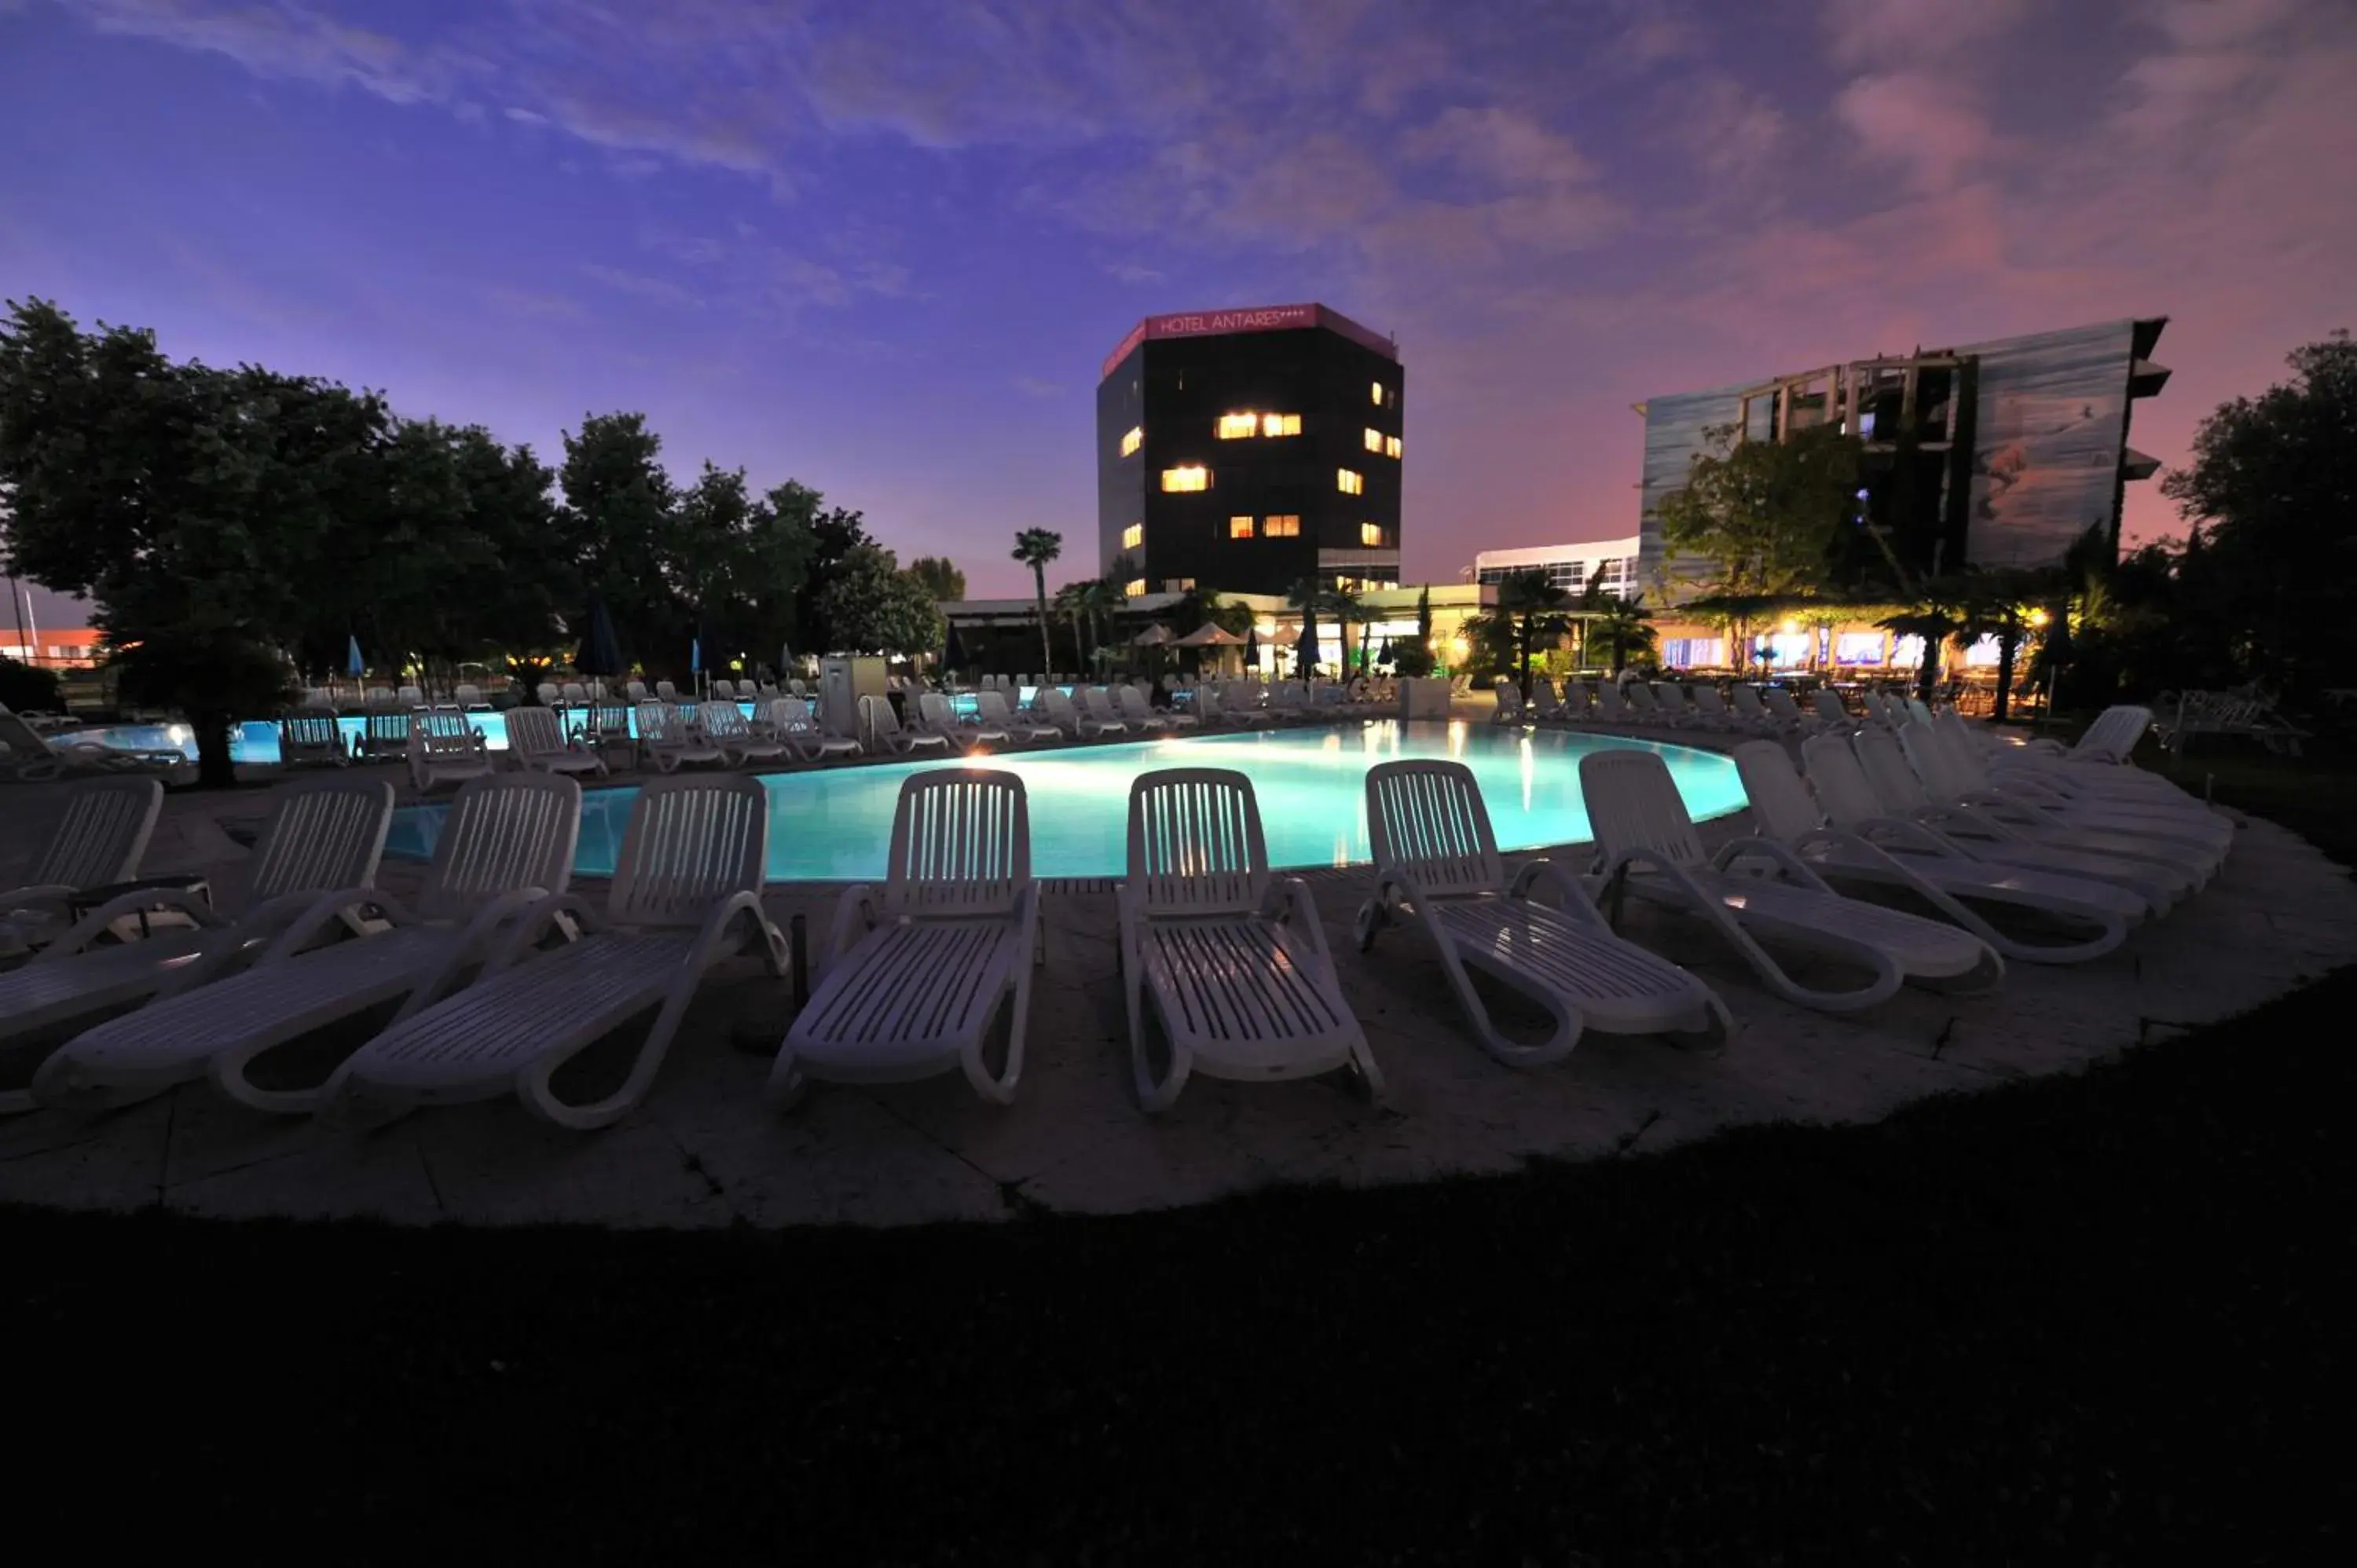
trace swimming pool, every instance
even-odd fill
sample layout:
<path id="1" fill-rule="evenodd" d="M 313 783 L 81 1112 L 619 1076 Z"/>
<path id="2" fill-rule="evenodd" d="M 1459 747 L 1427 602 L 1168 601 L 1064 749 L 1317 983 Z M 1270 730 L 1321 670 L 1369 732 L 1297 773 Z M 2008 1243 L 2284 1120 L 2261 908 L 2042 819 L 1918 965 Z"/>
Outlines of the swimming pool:
<path id="1" fill-rule="evenodd" d="M 1243 771 L 1254 782 L 1272 864 L 1288 867 L 1348 865 L 1368 859 L 1362 779 L 1374 763 L 1400 758 L 1454 757 L 1473 768 L 1502 849 L 1526 849 L 1583 841 L 1591 836 L 1577 780 L 1577 759 L 1591 750 L 1631 746 L 1662 755 L 1695 820 L 1732 813 L 1748 804 L 1734 763 L 1713 752 L 1619 737 L 1469 725 L 1379 721 L 1352 729 L 1231 735 L 1118 746 L 1007 753 L 979 758 L 805 771 L 766 777 L 771 806 L 767 875 L 772 882 L 857 880 L 881 877 L 899 789 L 909 772 L 977 765 L 1017 773 L 1028 788 L 1035 875 L 1058 877 L 1118 876 L 1125 872 L 1127 798 L 1131 781 L 1144 772 L 1172 767 L 1223 767 Z M 636 790 L 609 789 L 587 793 L 575 869 L 584 876 L 609 875 Z M 429 859 L 447 806 L 425 805 L 398 811 L 385 853 L 399 859 Z"/>

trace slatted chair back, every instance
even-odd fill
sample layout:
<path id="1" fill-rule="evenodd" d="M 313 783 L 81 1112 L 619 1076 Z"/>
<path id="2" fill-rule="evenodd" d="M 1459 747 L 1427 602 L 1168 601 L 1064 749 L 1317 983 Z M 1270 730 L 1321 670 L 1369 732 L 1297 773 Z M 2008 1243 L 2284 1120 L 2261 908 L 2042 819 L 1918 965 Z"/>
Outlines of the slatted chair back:
<path id="1" fill-rule="evenodd" d="M 1658 682 L 1651 683 L 1657 703 L 1665 716 L 1674 719 L 1684 719 L 1692 716 L 1695 711 L 1689 700 L 1686 689 L 1675 682 Z"/>
<path id="2" fill-rule="evenodd" d="M 441 824 L 426 881 L 415 907 L 424 918 L 463 920 L 499 894 L 534 886 L 553 894 L 567 886 L 582 811 L 579 784 L 568 778 L 533 774 L 479 777 L 462 785 Z"/>
<path id="3" fill-rule="evenodd" d="M 882 905 L 888 915 L 914 917 L 976 917 L 1009 914 L 1032 880 L 1027 796 L 1021 779 L 1003 771 L 942 770 L 912 775 L 904 780 L 896 807 Z"/>
<path id="4" fill-rule="evenodd" d="M 1641 719 L 1657 719 L 1663 715 L 1662 707 L 1651 685 L 1641 681 L 1631 681 L 1623 693 L 1627 705 L 1635 716 Z"/>
<path id="5" fill-rule="evenodd" d="M 592 704 L 585 718 L 585 731 L 599 745 L 629 746 L 632 743 L 633 708 L 629 703 L 607 701 Z"/>
<path id="6" fill-rule="evenodd" d="M 1134 686 L 1123 685 L 1115 689 L 1117 714 L 1125 724 L 1142 725 L 1152 722 L 1157 716 L 1146 697 Z"/>
<path id="7" fill-rule="evenodd" d="M 1477 894 L 1502 890 L 1507 879 L 1486 807 L 1470 768 L 1456 761 L 1418 759 L 1385 762 L 1369 770 L 1365 779 L 1365 800 L 1372 859 L 1378 871 L 1397 870 L 1434 896 Z"/>
<path id="8" fill-rule="evenodd" d="M 397 700 L 401 705 L 415 708 L 425 705 L 425 701 L 421 686 L 404 684 L 397 687 Z"/>
<path id="9" fill-rule="evenodd" d="M 1780 742 L 1758 739 L 1735 747 L 1732 753 L 1756 822 L 1764 837 L 1790 841 L 1824 825 L 1825 813 Z"/>
<path id="10" fill-rule="evenodd" d="M 918 695 L 919 727 L 925 731 L 956 739 L 963 736 L 958 717 L 947 696 L 936 692 L 925 692 Z"/>
<path id="11" fill-rule="evenodd" d="M 1702 865 L 1706 860 L 1701 840 L 1663 760 L 1652 751 L 1618 747 L 1584 755 L 1579 767 L 1581 788 L 1593 839 L 1599 854 L 1609 857 L 1628 851 L 1642 851 L 1675 865 Z"/>
<path id="12" fill-rule="evenodd" d="M 619 926 L 698 928 L 717 898 L 734 891 L 759 891 L 765 877 L 770 798 L 758 779 L 737 773 L 664 777 L 644 783 L 633 807 L 616 863 L 608 903 L 608 918 Z"/>
<path id="13" fill-rule="evenodd" d="M 815 729 L 816 725 L 806 699 L 797 695 L 774 699 L 774 708 L 780 723 L 791 732 L 803 733 Z"/>
<path id="14" fill-rule="evenodd" d="M 370 687 L 364 691 L 363 706 L 370 710 L 390 709 L 395 705 L 395 693 L 390 689 L 380 687 Z"/>
<path id="15" fill-rule="evenodd" d="M 1716 687 L 1706 683 L 1698 683 L 1692 688 L 1690 695 L 1695 711 L 1704 720 L 1723 725 L 1733 717 L 1724 698 Z"/>
<path id="16" fill-rule="evenodd" d="M 544 682 L 537 684 L 535 691 L 540 703 L 552 708 L 560 704 L 563 700 L 562 687 L 556 682 Z"/>
<path id="17" fill-rule="evenodd" d="M 756 701 L 748 725 L 755 734 L 774 739 L 791 732 L 784 703 L 789 700 L 774 695 L 767 695 Z"/>
<path id="18" fill-rule="evenodd" d="M 1149 772 L 1133 781 L 1127 831 L 1127 881 L 1146 914 L 1173 916 L 1250 913 L 1260 909 L 1271 875 L 1254 786 L 1245 775 L 1230 769 L 1186 768 Z"/>
<path id="19" fill-rule="evenodd" d="M 714 678 L 708 683 L 707 699 L 734 702 L 736 694 L 733 681 L 722 678 Z"/>
<path id="20" fill-rule="evenodd" d="M 450 710 L 421 709 L 411 715 L 411 739 L 426 757 L 465 756 L 481 751 L 482 740 L 464 714 Z"/>
<path id="21" fill-rule="evenodd" d="M 570 706 L 583 706 L 590 700 L 587 686 L 580 682 L 565 682 L 562 688 L 562 699 L 565 704 Z"/>
<path id="22" fill-rule="evenodd" d="M 678 694 L 674 683 L 668 680 L 658 680 L 655 684 L 655 694 L 658 699 L 667 703 L 676 703 Z"/>
<path id="23" fill-rule="evenodd" d="M 1759 691 L 1748 683 L 1737 682 L 1730 691 L 1730 701 L 1735 714 L 1747 719 L 1764 720 L 1771 716 L 1762 703 Z"/>
<path id="24" fill-rule="evenodd" d="M 407 750 L 412 725 L 412 714 L 402 711 L 372 711 L 364 715 L 361 745 L 362 754 L 372 757 L 399 756 Z"/>
<path id="25" fill-rule="evenodd" d="M 1800 727 L 1804 720 L 1790 692 L 1782 687 L 1769 687 L 1759 694 L 1768 712 L 1780 722 L 1796 727 Z"/>
<path id="26" fill-rule="evenodd" d="M 1562 710 L 1566 719 L 1584 720 L 1593 716 L 1595 704 L 1588 683 L 1572 678 L 1564 682 Z"/>
<path id="27" fill-rule="evenodd" d="M 340 727 L 333 712 L 308 710 L 285 714 L 279 722 L 279 741 L 282 765 L 291 767 L 309 765 L 340 765 L 349 761 Z"/>
<path id="28" fill-rule="evenodd" d="M 1034 699 L 1034 707 L 1047 715 L 1049 721 L 1068 731 L 1077 731 L 1078 714 L 1069 694 L 1055 686 L 1043 686 Z"/>
<path id="29" fill-rule="evenodd" d="M 1504 719 L 1519 718 L 1523 711 L 1523 700 L 1519 690 L 1512 682 L 1501 677 L 1494 682 L 1493 688 L 1497 713 Z"/>
<path id="30" fill-rule="evenodd" d="M 687 738 L 686 726 L 673 704 L 666 701 L 650 700 L 637 704 L 635 709 L 638 736 L 640 743 L 652 746 L 682 743 Z"/>
<path id="31" fill-rule="evenodd" d="M 1931 725 L 1933 721 L 1933 714 L 1930 705 L 1921 698 L 1910 697 L 1905 700 L 1905 705 L 1913 722 L 1918 725 Z"/>
<path id="32" fill-rule="evenodd" d="M 454 689 L 454 700 L 462 710 L 479 709 L 486 707 L 479 686 L 468 683 L 457 683 Z"/>
<path id="33" fill-rule="evenodd" d="M 124 882 L 135 875 L 159 815 L 163 798 L 163 783 L 153 777 L 113 776 L 90 779 L 54 788 L 50 799 L 62 797 L 63 808 L 29 876 L 29 886 L 93 888 Z"/>
<path id="34" fill-rule="evenodd" d="M 509 751 L 517 761 L 524 762 L 533 757 L 563 754 L 570 749 L 560 721 L 554 711 L 542 707 L 520 707 L 510 711 L 506 716 L 506 730 Z"/>
<path id="35" fill-rule="evenodd" d="M 977 699 L 979 716 L 985 725 L 1012 730 L 1019 722 L 1010 709 L 1008 697 L 1004 691 L 980 693 Z"/>
<path id="36" fill-rule="evenodd" d="M 284 782 L 272 792 L 273 809 L 238 878 L 222 901 L 224 908 L 242 909 L 286 894 L 369 886 L 372 881 L 389 828 L 394 796 L 391 783 L 338 775 Z"/>
<path id="37" fill-rule="evenodd" d="M 1823 723 L 1836 726 L 1851 725 L 1855 721 L 1837 693 L 1827 688 L 1821 687 L 1811 694 L 1813 714 Z"/>
<path id="38" fill-rule="evenodd" d="M 1857 737 L 1856 744 L 1838 735 L 1819 735 L 1803 743 L 1802 749 L 1810 784 L 1827 820 L 1837 828 L 1856 829 L 1874 818 L 1894 815 L 1907 808 L 1884 806 L 1858 756 L 1870 737 L 1887 750 L 1893 765 L 1902 773 L 1907 770 L 1894 737 L 1888 731 L 1868 731 Z"/>
<path id="39" fill-rule="evenodd" d="M 1624 700 L 1620 684 L 1614 680 L 1601 680 L 1598 684 L 1596 691 L 1598 713 L 1604 721 L 1616 724 L 1631 722 L 1632 717 Z"/>
<path id="40" fill-rule="evenodd" d="M 904 732 L 888 697 L 871 695 L 860 698 L 860 707 L 863 722 L 870 735 L 880 741 L 899 736 Z"/>
<path id="41" fill-rule="evenodd" d="M 2125 763 L 2154 720 L 2150 707 L 2130 704 L 2117 704 L 2104 709 L 2072 749 L 2074 759 Z"/>
<path id="42" fill-rule="evenodd" d="M 649 700 L 650 693 L 645 682 L 636 680 L 629 680 L 624 684 L 624 693 L 627 700 L 632 703 Z"/>
<path id="43" fill-rule="evenodd" d="M 787 687 L 789 693 L 797 698 L 807 700 L 809 693 L 807 685 L 804 680 L 799 677 L 788 679 Z"/>
<path id="44" fill-rule="evenodd" d="M 1902 748 L 1902 736 L 1867 730 L 1849 740 L 1853 754 L 1883 813 L 1909 815 L 1932 805 L 1923 781 L 1919 779 Z"/>
<path id="45" fill-rule="evenodd" d="M 1944 800 L 1970 792 L 1986 782 L 1956 754 L 1948 737 L 1933 725 L 1910 725 L 1899 737 L 1903 754 L 1928 794 L 1936 800 Z"/>
<path id="46" fill-rule="evenodd" d="M 708 701 L 699 705 L 697 724 L 703 735 L 708 739 L 733 743 L 755 738 L 750 725 L 734 701 Z"/>
<path id="47" fill-rule="evenodd" d="M 1083 708 L 1089 717 L 1102 723 L 1127 723 L 1127 719 L 1104 686 L 1088 686 L 1082 689 L 1081 696 Z"/>
<path id="48" fill-rule="evenodd" d="M 1562 718 L 1564 709 L 1551 681 L 1544 677 L 1534 677 L 1531 694 L 1528 703 L 1529 710 L 1536 718 L 1552 720 Z"/>

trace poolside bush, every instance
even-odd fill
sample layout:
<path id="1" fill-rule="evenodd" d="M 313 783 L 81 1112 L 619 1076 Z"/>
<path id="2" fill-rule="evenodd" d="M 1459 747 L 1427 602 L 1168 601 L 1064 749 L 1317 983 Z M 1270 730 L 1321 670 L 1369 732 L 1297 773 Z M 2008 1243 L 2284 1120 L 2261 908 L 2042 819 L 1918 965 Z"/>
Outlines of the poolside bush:
<path id="1" fill-rule="evenodd" d="M 18 713 L 60 710 L 62 703 L 62 683 L 56 672 L 0 654 L 0 703 Z"/>

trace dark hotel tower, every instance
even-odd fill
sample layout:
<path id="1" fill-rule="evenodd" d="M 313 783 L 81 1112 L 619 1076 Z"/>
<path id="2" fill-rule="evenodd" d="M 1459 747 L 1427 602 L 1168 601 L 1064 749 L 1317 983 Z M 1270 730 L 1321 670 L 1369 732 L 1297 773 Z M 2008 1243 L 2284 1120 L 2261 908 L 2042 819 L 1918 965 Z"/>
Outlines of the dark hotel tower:
<path id="1" fill-rule="evenodd" d="M 1104 362 L 1097 400 L 1100 564 L 1135 594 L 1185 589 L 1282 595 L 1308 577 L 1358 586 L 1395 585 L 1399 580 L 1404 372 L 1394 342 L 1335 312 L 1315 304 L 1153 317 L 1140 323 Z"/>

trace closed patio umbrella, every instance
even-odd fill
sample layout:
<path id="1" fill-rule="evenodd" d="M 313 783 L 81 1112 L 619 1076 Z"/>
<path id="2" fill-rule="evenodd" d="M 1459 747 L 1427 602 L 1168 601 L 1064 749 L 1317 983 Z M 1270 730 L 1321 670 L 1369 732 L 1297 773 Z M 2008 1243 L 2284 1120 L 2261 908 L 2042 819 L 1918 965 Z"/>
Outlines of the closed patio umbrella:
<path id="1" fill-rule="evenodd" d="M 612 678 L 621 676 L 627 669 L 610 615 L 601 595 L 593 595 L 589 602 L 584 638 L 576 654 L 574 664 L 576 671 L 585 675 Z"/>
<path id="2" fill-rule="evenodd" d="M 1296 678 L 1306 680 L 1314 674 L 1318 658 L 1318 637 L 1316 620 L 1316 606 L 1314 600 L 1303 607 L 1301 627 L 1296 648 Z"/>

